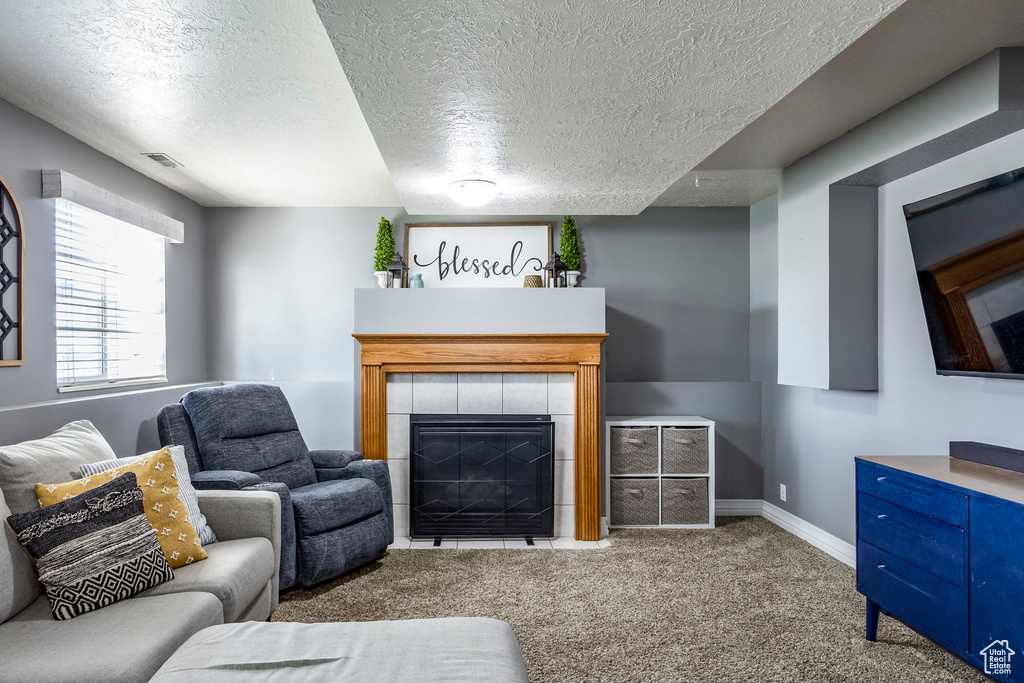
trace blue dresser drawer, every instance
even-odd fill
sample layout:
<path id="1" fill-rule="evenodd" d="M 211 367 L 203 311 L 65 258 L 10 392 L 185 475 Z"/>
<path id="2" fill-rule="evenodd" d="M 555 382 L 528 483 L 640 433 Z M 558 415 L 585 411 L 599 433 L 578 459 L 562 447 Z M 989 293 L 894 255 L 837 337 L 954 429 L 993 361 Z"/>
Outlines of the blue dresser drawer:
<path id="1" fill-rule="evenodd" d="M 887 501 L 962 528 L 967 527 L 967 520 L 968 496 L 950 490 L 930 485 L 912 478 L 893 473 L 889 470 L 861 463 L 857 463 L 857 490 Z"/>
<path id="2" fill-rule="evenodd" d="M 949 645 L 967 650 L 969 640 L 967 595 L 965 591 L 862 540 L 857 541 L 857 576 L 858 590 L 900 619 L 931 636 L 945 639 Z"/>
<path id="3" fill-rule="evenodd" d="M 966 556 L 967 552 L 965 531 L 960 528 L 879 499 L 864 493 L 858 493 L 858 538 L 863 540 L 960 588 L 967 587 Z"/>

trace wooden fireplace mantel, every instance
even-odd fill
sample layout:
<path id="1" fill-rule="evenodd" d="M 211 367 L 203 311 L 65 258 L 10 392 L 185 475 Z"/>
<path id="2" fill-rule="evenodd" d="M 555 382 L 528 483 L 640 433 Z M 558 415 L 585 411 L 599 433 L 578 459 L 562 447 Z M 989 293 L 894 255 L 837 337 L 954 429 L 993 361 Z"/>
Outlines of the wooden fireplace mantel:
<path id="1" fill-rule="evenodd" d="M 601 334 L 528 334 L 434 335 L 354 334 L 361 347 L 361 449 L 367 459 L 387 459 L 387 435 L 386 377 L 388 373 L 491 373 L 510 372 L 571 373 L 575 374 L 575 520 L 576 538 L 580 540 L 600 540 L 600 345 L 608 335 Z"/>

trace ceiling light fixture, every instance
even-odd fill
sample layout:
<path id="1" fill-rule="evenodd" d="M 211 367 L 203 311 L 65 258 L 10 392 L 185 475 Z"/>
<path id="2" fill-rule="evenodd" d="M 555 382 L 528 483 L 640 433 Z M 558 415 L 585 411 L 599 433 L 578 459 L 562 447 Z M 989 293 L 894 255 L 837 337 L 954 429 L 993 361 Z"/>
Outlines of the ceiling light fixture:
<path id="1" fill-rule="evenodd" d="M 465 179 L 451 182 L 448 186 L 446 192 L 450 198 L 463 205 L 473 207 L 482 206 L 501 194 L 496 184 L 490 181 L 481 179 Z"/>

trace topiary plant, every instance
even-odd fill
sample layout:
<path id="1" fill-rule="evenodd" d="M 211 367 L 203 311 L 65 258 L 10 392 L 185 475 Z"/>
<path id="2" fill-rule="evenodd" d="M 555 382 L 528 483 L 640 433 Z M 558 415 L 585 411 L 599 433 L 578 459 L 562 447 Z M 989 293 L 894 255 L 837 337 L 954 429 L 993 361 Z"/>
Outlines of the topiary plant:
<path id="1" fill-rule="evenodd" d="M 380 220 L 376 237 L 376 244 L 374 262 L 374 272 L 385 271 L 395 254 L 395 243 L 393 235 L 391 222 L 382 216 Z"/>
<path id="2" fill-rule="evenodd" d="M 561 259 L 570 271 L 580 271 L 581 262 L 580 245 L 576 224 L 571 216 L 565 216 L 563 222 L 562 230 L 560 236 L 559 245 L 561 253 Z"/>

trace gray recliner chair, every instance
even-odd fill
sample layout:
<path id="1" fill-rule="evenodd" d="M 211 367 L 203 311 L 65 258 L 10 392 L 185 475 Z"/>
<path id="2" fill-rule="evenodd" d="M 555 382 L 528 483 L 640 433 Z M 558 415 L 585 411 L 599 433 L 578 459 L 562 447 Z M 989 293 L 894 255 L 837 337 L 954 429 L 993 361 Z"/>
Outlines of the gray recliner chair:
<path id="1" fill-rule="evenodd" d="M 359 452 L 343 450 L 308 450 L 284 394 L 276 385 L 240 384 L 193 390 L 182 397 L 180 403 L 165 406 L 158 414 L 158 430 L 162 445 L 184 445 L 193 484 L 198 489 L 270 490 L 279 493 L 282 505 L 282 536 L 280 586 L 282 590 L 298 584 L 307 587 L 331 579 L 379 557 L 394 540 L 392 494 L 389 471 L 386 462 L 364 460 Z"/>

